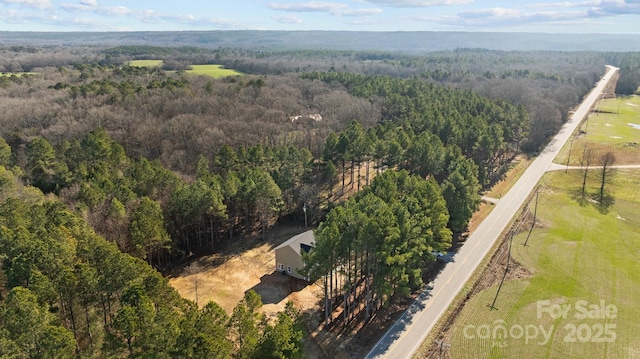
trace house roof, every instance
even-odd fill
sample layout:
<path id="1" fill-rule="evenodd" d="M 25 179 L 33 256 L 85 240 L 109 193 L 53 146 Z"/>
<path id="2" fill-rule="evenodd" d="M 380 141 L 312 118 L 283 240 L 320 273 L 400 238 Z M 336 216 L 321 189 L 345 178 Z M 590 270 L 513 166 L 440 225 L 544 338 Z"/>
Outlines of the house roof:
<path id="1" fill-rule="evenodd" d="M 296 253 L 300 255 L 301 249 L 304 244 L 304 246 L 315 247 L 315 238 L 312 230 L 307 230 L 309 231 L 304 232 L 293 237 L 276 247 L 275 250 L 287 247 L 291 247 Z"/>

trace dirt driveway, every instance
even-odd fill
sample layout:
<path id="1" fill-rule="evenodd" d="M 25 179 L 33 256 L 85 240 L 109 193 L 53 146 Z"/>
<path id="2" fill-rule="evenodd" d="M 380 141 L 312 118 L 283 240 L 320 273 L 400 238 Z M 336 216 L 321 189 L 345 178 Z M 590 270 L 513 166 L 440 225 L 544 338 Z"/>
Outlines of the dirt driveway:
<path id="1" fill-rule="evenodd" d="M 186 268 L 180 273 L 169 278 L 169 284 L 177 290 L 181 296 L 196 301 L 196 283 L 197 285 L 198 303 L 200 307 L 213 300 L 230 314 L 235 306 L 243 297 L 245 292 L 252 289 L 262 296 L 264 306 L 263 311 L 268 314 L 281 311 L 288 300 L 293 300 L 299 309 L 306 309 L 315 305 L 316 298 L 309 298 L 309 292 L 313 292 L 314 285 L 283 275 L 275 270 L 275 255 L 273 248 L 298 233 L 302 232 L 305 228 L 280 228 L 272 231 L 266 241 L 262 242 L 258 239 L 242 239 L 245 243 L 228 248 L 225 252 L 203 257 L 197 260 L 195 271 Z"/>

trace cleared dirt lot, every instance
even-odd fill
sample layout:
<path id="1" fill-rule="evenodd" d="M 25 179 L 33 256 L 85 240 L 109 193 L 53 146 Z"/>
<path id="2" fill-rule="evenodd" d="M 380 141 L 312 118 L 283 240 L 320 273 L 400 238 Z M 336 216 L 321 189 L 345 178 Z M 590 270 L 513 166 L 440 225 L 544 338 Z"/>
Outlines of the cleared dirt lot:
<path id="1" fill-rule="evenodd" d="M 217 302 L 229 315 L 248 290 L 252 289 L 261 295 L 263 303 L 262 312 L 272 319 L 282 310 L 290 299 L 301 312 L 313 312 L 322 296 L 322 290 L 319 284 L 312 284 L 283 275 L 275 270 L 275 254 L 273 248 L 295 235 L 305 231 L 304 225 L 299 227 L 279 227 L 272 230 L 264 242 L 258 238 L 241 239 L 242 243 L 234 244 L 220 253 L 200 258 L 196 262 L 197 272 L 186 268 L 169 277 L 169 284 L 185 298 L 196 301 L 196 281 L 198 289 L 198 303 L 200 308 L 210 301 Z M 322 349 L 317 346 L 315 340 L 308 340 L 305 344 L 305 353 L 308 358 L 320 358 L 325 357 Z"/>
<path id="2" fill-rule="evenodd" d="M 169 279 L 169 283 L 184 297 L 196 301 L 196 295 L 195 288 L 196 280 L 198 285 L 198 302 L 201 307 L 209 301 L 215 301 L 230 314 L 235 306 L 243 297 L 245 292 L 252 289 L 260 294 L 265 305 L 263 311 L 267 314 L 274 313 L 283 309 L 288 297 L 292 294 L 292 300 L 301 297 L 301 291 L 312 291 L 313 285 L 283 275 L 275 270 L 275 254 L 273 250 L 278 244 L 303 231 L 305 228 L 287 228 L 283 227 L 271 231 L 268 238 L 264 242 L 258 239 L 241 239 L 244 243 L 237 244 L 227 249 L 223 252 L 203 257 L 196 261 L 201 270 L 192 274 L 187 268 Z M 293 302 L 302 310 L 301 303 Z"/>
<path id="3" fill-rule="evenodd" d="M 321 281 L 310 283 L 286 276 L 275 270 L 275 255 L 273 248 L 296 234 L 306 230 L 302 227 L 280 227 L 273 229 L 264 243 L 258 239 L 250 239 L 226 249 L 223 253 L 203 257 L 196 261 L 200 270 L 192 274 L 187 268 L 169 277 L 169 283 L 184 297 L 195 301 L 195 282 L 198 281 L 198 302 L 201 307 L 211 300 L 215 301 L 230 314 L 241 299 L 246 291 L 252 289 L 262 296 L 263 303 L 262 312 L 272 319 L 279 312 L 283 310 L 287 301 L 291 300 L 304 316 L 308 332 L 304 350 L 306 358 L 357 358 L 362 357 L 392 322 L 400 316 L 414 297 L 395 301 L 390 307 L 380 310 L 368 324 L 360 318 L 349 327 L 342 327 L 340 320 L 326 328 L 322 320 L 321 303 L 323 296 Z"/>
<path id="4" fill-rule="evenodd" d="M 285 225 L 278 225 L 268 231 L 267 238 L 263 241 L 260 236 L 234 239 L 234 243 L 228 246 L 220 253 L 202 257 L 194 261 L 196 271 L 187 267 L 176 271 L 168 277 L 170 284 L 185 298 L 196 301 L 196 281 L 198 289 L 197 301 L 200 307 L 211 301 L 217 302 L 229 315 L 248 290 L 252 289 L 261 295 L 264 305 L 261 310 L 269 317 L 273 318 L 284 309 L 287 302 L 291 300 L 304 316 L 310 340 L 305 340 L 305 358 L 318 358 L 352 357 L 369 346 L 388 322 L 401 313 L 402 306 L 390 308 L 384 315 L 379 314 L 379 320 L 369 324 L 367 330 L 361 333 L 357 344 L 352 343 L 354 333 L 358 333 L 362 327 L 347 330 L 340 328 L 325 328 L 321 326 L 320 303 L 323 297 L 322 282 L 310 283 L 286 276 L 275 270 L 275 247 L 294 236 L 307 230 L 303 224 L 290 223 Z M 332 200 L 338 203 L 345 200 L 357 191 L 356 183 L 351 184 L 350 177 L 351 171 L 347 169 L 345 179 L 346 185 L 343 192 L 337 184 Z M 366 184 L 366 166 L 359 167 L 361 187 Z M 370 181 L 377 173 L 371 164 Z"/>

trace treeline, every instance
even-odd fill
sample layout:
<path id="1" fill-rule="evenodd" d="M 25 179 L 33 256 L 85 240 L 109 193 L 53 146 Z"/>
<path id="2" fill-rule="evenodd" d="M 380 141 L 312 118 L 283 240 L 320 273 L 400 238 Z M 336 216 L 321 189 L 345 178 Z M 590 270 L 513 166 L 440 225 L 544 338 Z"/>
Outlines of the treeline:
<path id="1" fill-rule="evenodd" d="M 303 206 L 308 207 L 311 221 L 321 216 L 320 207 L 322 191 L 328 191 L 331 198 L 338 177 L 336 165 L 342 170 L 342 193 L 350 173 L 350 186 L 362 184 L 360 166 L 379 171 L 396 167 L 406 169 L 424 178 L 431 176 L 440 183 L 448 182 L 452 190 L 447 200 L 452 230 L 462 232 L 477 204 L 478 184 L 488 183 L 490 177 L 498 175 L 514 154 L 526 120 L 523 111 L 504 102 L 486 100 L 468 91 L 448 90 L 421 82 L 379 77 L 355 77 L 327 73 L 323 79 L 330 82 L 331 76 L 338 76 L 345 81 L 360 81 L 376 93 L 357 93 L 361 96 L 381 97 L 381 103 L 387 102 L 388 121 L 366 130 L 359 122 L 352 122 L 344 132 L 329 134 L 322 150 L 322 164 L 306 149 L 293 146 L 242 146 L 236 150 L 225 144 L 210 159 L 202 153 L 192 165 L 196 172 L 181 178 L 157 161 L 150 161 L 144 157 L 133 158 L 101 128 L 91 131 L 79 139 L 65 139 L 53 144 L 41 136 L 28 139 L 16 132 L 8 138 L 14 164 L 22 168 L 24 181 L 46 192 L 58 194 L 71 206 L 79 211 L 100 234 L 115 242 L 120 249 L 159 267 L 195 252 L 210 252 L 236 234 L 262 233 L 281 217 L 299 214 Z M 354 85 L 352 91 L 363 91 Z M 403 107 L 406 112 L 394 111 Z"/>
<path id="2" fill-rule="evenodd" d="M 627 95 L 640 94 L 640 54 L 636 53 L 629 53 L 627 54 L 616 54 L 614 63 L 620 68 L 619 72 L 620 76 L 617 82 L 616 91 L 617 94 Z"/>
<path id="3" fill-rule="evenodd" d="M 315 232 L 315 247 L 305 259 L 305 265 L 311 278 L 323 278 L 325 319 L 327 324 L 334 319 L 333 314 L 336 307 L 341 306 L 342 321 L 345 326 L 364 310 L 364 320 L 368 320 L 376 310 L 385 305 L 395 296 L 407 296 L 422 285 L 422 273 L 426 265 L 435 258 L 431 252 L 445 250 L 451 245 L 451 231 L 446 227 L 449 217 L 441 189 L 433 179 L 425 180 L 416 176 L 411 176 L 405 171 L 400 172 L 389 170 L 375 178 L 370 186 L 361 191 L 340 207 L 334 208 Z"/>
<path id="4" fill-rule="evenodd" d="M 40 135 L 55 144 L 65 139 L 78 139 L 97 127 L 103 127 L 122 145 L 130 156 L 161 160 L 167 167 L 179 172 L 193 174 L 199 155 L 212 159 L 225 143 L 236 148 L 260 144 L 266 146 L 294 146 L 307 149 L 316 155 L 320 154 L 324 140 L 328 133 L 344 128 L 352 119 L 359 119 L 368 127 L 379 119 L 377 104 L 351 96 L 343 90 L 335 89 L 320 83 L 314 84 L 295 75 L 284 75 L 264 77 L 245 76 L 238 78 L 214 79 L 164 71 L 160 69 L 147 69 L 125 66 L 78 65 L 72 67 L 44 68 L 36 75 L 9 79 L 6 88 L 0 88 L 0 110 L 4 113 L 0 131 L 3 137 L 18 135 L 29 139 Z M 322 121 L 314 121 L 305 116 L 321 113 Z M 302 120 L 292 121 L 289 117 L 303 115 Z"/>
<path id="5" fill-rule="evenodd" d="M 251 290 L 229 315 L 213 301 L 199 309 L 194 303 L 181 298 L 161 275 L 144 262 L 121 252 L 116 246 L 97 235 L 82 218 L 68 210 L 65 205 L 31 187 L 23 187 L 13 173 L 0 164 L 0 251 L 2 255 L 2 281 L 0 309 L 0 356 L 13 358 L 142 357 L 167 358 L 173 357 L 190 358 L 303 358 L 301 346 L 303 334 L 297 311 L 290 305 L 272 321 L 258 313 L 262 300 Z"/>
<path id="6" fill-rule="evenodd" d="M 328 191 L 330 199 L 340 177 L 334 164 L 339 164 L 342 171 L 341 195 L 350 172 L 350 186 L 362 184 L 360 167 L 380 171 L 396 167 L 406 169 L 424 178 L 431 177 L 450 190 L 446 192 L 447 208 L 451 214 L 450 229 L 462 233 L 477 205 L 480 186 L 484 177 L 480 176 L 475 160 L 482 160 L 477 154 L 491 150 L 487 158 L 501 158 L 498 162 L 504 165 L 512 152 L 495 152 L 504 145 L 491 142 L 504 138 L 478 138 L 471 158 L 449 137 L 444 141 L 420 125 L 421 121 L 405 119 L 403 125 L 390 121 L 365 131 L 359 122 L 352 122 L 344 132 L 331 134 L 326 141 L 321 162 L 307 150 L 291 146 L 274 147 L 257 145 L 236 150 L 225 144 L 211 160 L 203 156 L 197 160 L 195 174 L 189 177 L 179 176 L 168 170 L 158 161 L 150 161 L 143 157 L 134 159 L 100 127 L 78 140 L 64 140 L 55 146 L 40 136 L 25 142 L 21 136 L 13 136 L 1 146 L 8 155 L 6 165 L 15 165 L 25 182 L 47 193 L 54 193 L 82 214 L 97 232 L 116 243 L 121 250 L 159 267 L 163 267 L 194 252 L 211 252 L 238 234 L 245 235 L 265 231 L 281 217 L 299 214 L 306 206 L 311 222 L 321 217 L 322 192 Z M 492 168 L 484 159 L 483 167 L 499 169 L 498 163 Z M 369 171 L 367 171 L 365 184 L 369 184 Z M 356 166 L 358 175 L 354 177 Z"/>
<path id="7" fill-rule="evenodd" d="M 581 52 L 534 51 L 496 51 L 480 49 L 458 49 L 460 50 L 435 52 L 423 55 L 392 54 L 387 56 L 374 52 L 336 51 L 275 51 L 271 52 L 242 50 L 220 52 L 219 62 L 255 74 L 273 74 L 291 72 L 333 71 L 356 74 L 381 75 L 404 79 L 417 78 L 432 83 L 471 90 L 485 97 L 507 100 L 526 109 L 530 118 L 527 136 L 523 139 L 521 149 L 530 152 L 537 152 L 552 135 L 558 131 L 566 119 L 566 114 L 592 88 L 604 71 L 605 65 L 624 66 L 624 62 L 631 61 L 637 53 Z M 631 79 L 632 83 L 626 87 L 637 89 L 637 81 Z M 634 79 L 640 71 L 636 71 L 629 78 Z"/>
<path id="8" fill-rule="evenodd" d="M 98 128 L 78 140 L 64 141 L 55 147 L 46 139 L 38 137 L 26 142 L 19 137 L 12 137 L 8 144 L 1 140 L 0 146 L 5 153 L 10 153 L 6 165 L 16 164 L 25 182 L 38 188 L 45 193 L 54 193 L 82 214 L 98 233 L 115 242 L 122 251 L 163 268 L 173 259 L 180 259 L 193 252 L 211 251 L 227 238 L 232 239 L 235 233 L 250 234 L 259 229 L 263 232 L 281 216 L 297 211 L 306 202 L 312 216 L 317 192 L 312 171 L 313 159 L 308 150 L 295 147 L 265 147 L 260 145 L 240 148 L 237 152 L 226 144 L 214 158 L 212 164 L 203 156 L 196 162 L 197 173 L 187 180 L 168 170 L 157 161 L 150 161 L 145 158 L 131 159 L 121 146 L 111 139 L 103 128 Z"/>
<path id="9" fill-rule="evenodd" d="M 35 52 L 17 52 L 7 55 L 24 69 L 34 70 L 39 74 L 25 78 L 2 78 L 0 109 L 5 114 L 0 130 L 5 137 L 13 131 L 20 131 L 27 136 L 42 136 L 54 142 L 70 137 L 78 138 L 98 126 L 103 127 L 134 157 L 140 156 L 160 160 L 172 170 L 192 173 L 199 154 L 211 159 L 225 142 L 235 148 L 257 144 L 305 147 L 318 157 L 328 133 L 344 129 L 355 118 L 367 128 L 383 118 L 381 98 L 362 98 L 350 95 L 342 88 L 300 78 L 299 74 L 316 71 L 388 76 L 403 79 L 413 79 L 467 89 L 486 97 L 507 100 L 526 109 L 529 115 L 529 125 L 521 142 L 521 150 L 536 152 L 565 120 L 567 111 L 594 85 L 607 63 L 620 66 L 626 62 L 632 63 L 634 53 L 550 52 L 506 52 L 470 49 L 434 53 L 422 56 L 373 52 L 307 51 L 253 51 L 226 49 L 191 51 L 181 54 L 175 49 L 139 47 L 108 48 L 39 49 Z M 213 79 L 176 74 L 158 69 L 146 69 L 124 66 L 131 58 L 154 58 L 185 63 L 218 63 L 252 75 L 243 78 Z M 290 116 L 322 114 L 323 121 L 289 121 Z M 631 70 L 623 79 L 635 79 Z M 38 60 L 38 66 L 28 63 Z"/>
<path id="10" fill-rule="evenodd" d="M 373 160 L 385 167 L 399 166 L 423 177 L 433 176 L 440 181 L 447 176 L 448 167 L 459 159 L 456 152 L 474 160 L 479 170 L 480 183 L 485 185 L 502 174 L 506 165 L 519 151 L 519 145 L 525 136 L 528 123 L 527 113 L 522 106 L 514 106 L 505 101 L 489 100 L 470 91 L 454 90 L 416 80 L 405 80 L 379 76 L 366 76 L 334 72 L 305 74 L 304 78 L 342 84 L 353 95 L 365 98 L 380 98 L 383 105 L 380 124 L 370 130 L 367 135 L 355 124 L 351 124 L 339 138 L 333 135 L 328 136 L 324 151 L 325 159 L 336 163 L 348 160 L 358 163 Z"/>
<path id="11" fill-rule="evenodd" d="M 17 84 L 19 85 L 29 81 L 29 77 L 33 76 L 34 75 L 27 74 L 15 75 L 17 74 L 12 74 L 8 76 L 0 76 L 0 88 L 7 88 L 13 84 Z"/>
<path id="12" fill-rule="evenodd" d="M 487 100 L 468 90 L 451 90 L 416 79 L 406 80 L 382 76 L 367 76 L 333 72 L 308 74 L 303 77 L 214 80 L 173 75 L 158 69 L 87 65 L 72 68 L 59 68 L 41 78 L 29 79 L 33 92 L 25 92 L 25 97 L 42 90 L 51 96 L 52 108 L 35 107 L 27 117 L 8 101 L 4 133 L 14 153 L 14 164 L 22 168 L 24 180 L 45 192 L 58 194 L 71 206 L 78 209 L 99 233 L 117 243 L 120 249 L 160 267 L 195 252 L 211 251 L 236 234 L 263 232 L 280 218 L 290 215 L 300 215 L 302 207 L 307 206 L 312 221 L 322 216 L 319 205 L 326 190 L 332 200 L 336 183 L 341 178 L 340 196 L 344 193 L 346 179 L 359 190 L 362 183 L 360 167 L 367 168 L 365 184 L 369 184 L 369 170 L 405 169 L 424 178 L 433 177 L 438 183 L 452 186 L 447 201 L 452 231 L 462 232 L 477 204 L 478 183 L 482 186 L 499 177 L 526 134 L 527 118 L 524 109 L 499 100 Z M 270 83 L 290 79 L 299 87 L 297 95 L 312 104 L 329 98 L 322 121 L 279 119 L 276 123 L 291 132 L 270 134 L 259 126 L 248 131 L 259 132 L 264 140 L 253 139 L 233 140 L 247 135 L 243 128 L 228 129 L 234 136 L 210 138 L 213 130 L 204 119 L 215 115 L 212 99 L 235 101 L 243 97 L 271 111 L 287 96 L 274 97 L 277 89 L 293 89 L 283 82 L 272 89 Z M 341 133 L 330 130 L 343 122 L 334 120 L 348 113 L 355 118 Z M 364 103 L 378 115 L 362 116 L 350 108 Z M 331 106 L 337 98 L 349 111 L 339 116 L 339 105 Z M 223 111 L 220 117 L 238 122 L 238 117 Z M 168 106 L 173 100 L 181 106 Z"/>

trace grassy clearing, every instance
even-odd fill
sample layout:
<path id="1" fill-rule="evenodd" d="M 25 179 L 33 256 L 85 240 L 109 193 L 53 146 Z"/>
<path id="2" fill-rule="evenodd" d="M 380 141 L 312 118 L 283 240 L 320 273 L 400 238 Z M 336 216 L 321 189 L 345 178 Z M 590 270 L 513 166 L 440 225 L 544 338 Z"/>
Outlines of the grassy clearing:
<path id="1" fill-rule="evenodd" d="M 3 73 L 0 73 L 0 77 L 8 77 L 15 76 L 19 77 L 29 75 L 35 75 L 38 73 L 34 72 L 7 72 Z"/>
<path id="2" fill-rule="evenodd" d="M 207 76 L 214 78 L 219 78 L 231 76 L 240 76 L 243 74 L 235 70 L 225 68 L 221 65 L 190 65 L 191 69 L 186 71 L 188 74 Z M 129 66 L 140 67 L 161 67 L 163 64 L 163 60 L 134 60 L 129 62 Z"/>
<path id="3" fill-rule="evenodd" d="M 527 247 L 522 246 L 527 234 L 522 233 L 514 238 L 512 256 L 532 272 L 533 276 L 525 279 L 505 282 L 496 303 L 497 310 L 491 310 L 487 305 L 493 301 L 497 287 L 491 287 L 469 300 L 458 318 L 456 326 L 452 329 L 450 354 L 454 358 L 605 358 L 631 358 L 640 356 L 640 313 L 635 302 L 640 298 L 640 264 L 637 259 L 640 254 L 640 219 L 637 215 L 640 211 L 640 171 L 620 170 L 609 188 L 616 200 L 607 213 L 602 213 L 592 204 L 581 206 L 572 195 L 581 183 L 578 172 L 554 173 L 546 190 L 540 194 L 538 210 L 539 227 L 533 231 Z M 616 305 L 617 318 L 580 319 L 575 316 L 581 313 L 574 308 L 580 299 L 599 306 L 602 299 L 606 305 Z M 547 313 L 538 313 L 538 302 L 547 300 L 551 304 L 571 305 L 566 317 L 553 318 Z M 615 335 L 613 342 L 597 342 L 613 336 L 602 331 L 606 324 Z M 519 327 L 529 331 L 530 337 L 519 337 Z M 496 330 L 504 326 L 510 331 L 506 336 Z M 595 181 L 590 178 L 591 192 L 595 191 Z M 540 327 L 549 333 L 547 343 Z M 581 329 L 573 334 L 571 328 Z"/>
<path id="4" fill-rule="evenodd" d="M 185 72 L 196 75 L 201 75 L 216 78 L 226 77 L 231 76 L 239 76 L 243 74 L 235 70 L 223 68 L 222 65 L 191 65 L 191 70 Z"/>
<path id="5" fill-rule="evenodd" d="M 582 131 L 575 141 L 567 143 L 554 162 L 565 165 L 567 161 L 567 157 L 571 148 L 570 165 L 579 165 L 585 145 L 592 146 L 599 148 L 606 147 L 615 149 L 617 159 L 616 164 L 640 164 L 640 128 L 635 128 L 629 124 L 640 125 L 640 96 L 630 96 L 609 99 L 601 101 L 598 107 L 600 113 L 592 113 L 577 131 Z"/>
<path id="6" fill-rule="evenodd" d="M 129 66 L 138 67 L 161 67 L 163 63 L 163 60 L 131 60 L 133 61 L 129 61 Z"/>

